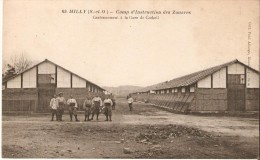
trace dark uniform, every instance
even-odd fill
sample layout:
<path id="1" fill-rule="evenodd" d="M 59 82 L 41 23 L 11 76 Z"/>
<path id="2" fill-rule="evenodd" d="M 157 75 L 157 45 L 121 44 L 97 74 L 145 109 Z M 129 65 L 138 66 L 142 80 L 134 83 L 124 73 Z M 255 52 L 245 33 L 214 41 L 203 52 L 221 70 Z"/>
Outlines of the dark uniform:
<path id="1" fill-rule="evenodd" d="M 83 107 L 85 111 L 85 122 L 87 117 L 88 122 L 90 120 L 89 117 L 91 113 L 91 108 L 92 110 L 91 105 L 92 107 L 92 101 L 88 99 L 87 98 L 84 102 Z"/>
<path id="2" fill-rule="evenodd" d="M 64 112 L 64 108 L 66 103 L 65 98 L 63 97 L 59 94 L 61 96 L 57 97 L 58 106 L 57 109 L 57 113 L 58 121 L 62 121 L 62 116 Z"/>
<path id="3" fill-rule="evenodd" d="M 70 121 L 72 121 L 73 114 L 75 117 L 75 119 L 78 123 L 79 120 L 77 118 L 77 107 L 78 109 L 77 103 L 75 99 L 71 97 L 72 98 L 68 99 L 67 104 L 69 105 L 69 109 Z"/>
<path id="4" fill-rule="evenodd" d="M 97 115 L 97 118 L 96 118 L 98 121 L 98 117 L 100 113 L 100 109 L 102 105 L 102 101 L 100 97 L 97 96 L 92 99 L 92 105 L 93 105 L 92 118 L 91 119 L 92 121 L 95 114 Z"/>
<path id="5" fill-rule="evenodd" d="M 104 100 L 105 111 L 106 121 L 108 121 L 108 116 L 109 118 L 109 120 L 112 121 L 111 116 L 112 118 L 112 107 L 113 103 L 111 99 L 107 98 Z"/>

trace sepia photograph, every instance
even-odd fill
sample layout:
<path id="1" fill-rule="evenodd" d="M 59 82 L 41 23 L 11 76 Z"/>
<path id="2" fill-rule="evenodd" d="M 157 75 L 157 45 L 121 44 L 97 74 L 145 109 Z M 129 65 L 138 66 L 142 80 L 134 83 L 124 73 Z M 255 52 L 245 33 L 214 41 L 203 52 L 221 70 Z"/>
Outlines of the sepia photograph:
<path id="1" fill-rule="evenodd" d="M 2 0 L 2 57 L 1 134 L 1 158 L 8 159 L 24 158 L 63 159 L 71 158 L 84 159 L 241 159 L 259 159 L 259 76 L 260 24 L 259 20 L 260 8 L 260 0 L 94 0 Z"/>

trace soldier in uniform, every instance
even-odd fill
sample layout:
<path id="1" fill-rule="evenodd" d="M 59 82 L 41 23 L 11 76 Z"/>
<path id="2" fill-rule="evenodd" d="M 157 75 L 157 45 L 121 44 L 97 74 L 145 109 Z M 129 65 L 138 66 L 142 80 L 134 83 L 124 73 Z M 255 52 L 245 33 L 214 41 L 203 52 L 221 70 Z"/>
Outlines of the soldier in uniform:
<path id="1" fill-rule="evenodd" d="M 107 97 L 106 97 L 104 101 L 105 111 L 106 120 L 104 121 L 108 121 L 108 117 L 109 117 L 109 121 L 112 121 L 111 116 L 112 118 L 112 109 L 113 103 L 111 99 Z"/>
<path id="2" fill-rule="evenodd" d="M 64 108 L 66 103 L 65 97 L 64 99 L 63 94 L 61 91 L 58 95 L 57 99 L 56 97 L 58 106 L 57 109 L 57 111 L 58 121 L 62 121 L 62 116 L 64 112 Z"/>
<path id="3" fill-rule="evenodd" d="M 55 96 L 51 99 L 50 104 L 51 109 L 52 117 L 51 121 L 53 121 L 54 117 L 55 114 L 56 120 L 57 122 L 57 109 L 58 103 L 57 105 L 56 95 L 53 95 Z"/>
<path id="4" fill-rule="evenodd" d="M 128 100 L 129 110 L 132 111 L 133 109 L 132 104 L 134 100 L 133 99 L 131 96 L 131 95 L 128 96 Z"/>
<path id="5" fill-rule="evenodd" d="M 69 107 L 70 122 L 71 120 L 72 122 L 72 118 L 74 114 L 76 122 L 80 121 L 77 119 L 77 110 L 78 106 L 76 100 L 77 99 L 74 99 L 72 95 L 70 95 L 70 99 L 68 99 L 67 103 Z"/>
<path id="6" fill-rule="evenodd" d="M 88 96 L 87 96 L 86 100 L 84 102 L 83 107 L 85 111 L 85 120 L 83 121 L 86 121 L 86 117 L 88 122 L 90 120 L 89 117 L 91 115 L 92 103 L 92 102 Z"/>
<path id="7" fill-rule="evenodd" d="M 100 97 L 99 96 L 95 96 L 92 100 L 93 109 L 92 114 L 92 118 L 91 119 L 92 121 L 95 114 L 97 115 L 97 119 L 98 121 L 99 112 L 100 114 L 100 109 L 102 105 L 102 101 Z"/>

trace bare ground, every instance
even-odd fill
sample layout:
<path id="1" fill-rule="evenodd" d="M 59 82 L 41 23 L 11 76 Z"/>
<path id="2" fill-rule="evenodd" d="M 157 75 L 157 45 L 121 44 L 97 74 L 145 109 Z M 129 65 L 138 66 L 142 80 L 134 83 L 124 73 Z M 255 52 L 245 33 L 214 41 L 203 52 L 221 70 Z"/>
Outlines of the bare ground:
<path id="1" fill-rule="evenodd" d="M 50 115 L 26 116 L 3 116 L 2 129 L 2 157 L 7 158 L 259 158 L 259 119 L 253 118 L 230 117 L 226 116 L 202 116 L 175 114 L 160 110 L 147 104 L 135 103 L 133 112 L 128 112 L 128 107 L 124 99 L 118 99 L 116 109 L 113 113 L 112 122 L 104 122 L 105 116 L 101 115 L 99 121 L 83 122 L 83 114 L 79 115 L 81 122 L 69 122 L 69 117 L 66 113 L 64 117 L 65 122 L 50 122 Z M 124 151 L 124 147 L 129 149 Z"/>

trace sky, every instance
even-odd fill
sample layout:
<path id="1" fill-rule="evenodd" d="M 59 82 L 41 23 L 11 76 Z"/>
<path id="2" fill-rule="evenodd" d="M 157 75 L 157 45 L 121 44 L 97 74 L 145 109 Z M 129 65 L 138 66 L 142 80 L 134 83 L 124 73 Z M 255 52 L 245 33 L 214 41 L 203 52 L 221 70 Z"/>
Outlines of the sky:
<path id="1" fill-rule="evenodd" d="M 25 53 L 33 60 L 39 62 L 47 59 L 101 86 L 114 86 L 127 85 L 146 86 L 165 81 L 187 74 L 237 59 L 247 65 L 250 56 L 250 66 L 259 70 L 259 1 L 249 0 L 203 0 L 193 1 L 187 0 L 183 1 L 173 0 L 143 0 L 139 1 L 135 0 L 98 0 L 94 1 L 86 0 L 76 0 L 72 1 L 64 0 L 55 1 L 49 0 L 10 0 L 4 1 L 3 24 L 3 52 L 2 59 L 8 61 L 12 56 Z M 131 19 L 125 20 L 93 19 L 91 14 L 77 14 L 61 13 L 64 9 L 107 10 L 113 12 L 110 16 L 127 16 L 122 14 L 116 14 L 115 11 L 150 10 L 165 11 L 163 10 L 192 11 L 187 15 L 159 15 L 159 19 L 154 20 L 148 19 L 141 20 Z M 251 42 L 249 46 L 247 41 Z"/>

